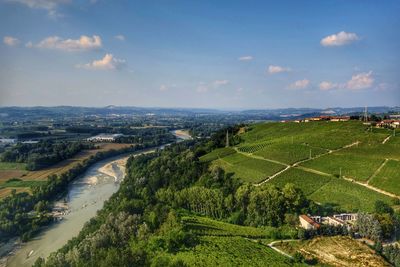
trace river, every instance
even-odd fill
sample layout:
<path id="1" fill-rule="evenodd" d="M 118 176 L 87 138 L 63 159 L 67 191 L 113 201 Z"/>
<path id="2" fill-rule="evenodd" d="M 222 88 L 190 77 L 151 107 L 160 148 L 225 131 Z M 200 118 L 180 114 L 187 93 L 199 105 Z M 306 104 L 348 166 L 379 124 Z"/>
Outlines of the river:
<path id="1" fill-rule="evenodd" d="M 82 175 L 69 185 L 67 191 L 65 199 L 61 204 L 67 206 L 68 208 L 62 220 L 47 227 L 37 236 L 28 242 L 23 244 L 20 248 L 15 249 L 13 254 L 7 260 L 6 267 L 18 267 L 31 266 L 40 257 L 46 258 L 53 252 L 57 250 L 66 244 L 68 240 L 78 235 L 84 224 L 96 215 L 97 211 L 103 207 L 104 202 L 112 196 L 119 188 L 120 183 L 124 177 L 126 162 L 130 155 L 126 154 L 104 160 L 93 165 Z M 187 132 L 180 130 L 171 132 L 177 137 L 178 141 L 191 139 Z M 138 155 L 144 153 L 148 153 L 155 150 L 146 150 L 148 151 L 132 153 L 131 155 Z M 163 148 L 164 146 L 158 147 Z"/>

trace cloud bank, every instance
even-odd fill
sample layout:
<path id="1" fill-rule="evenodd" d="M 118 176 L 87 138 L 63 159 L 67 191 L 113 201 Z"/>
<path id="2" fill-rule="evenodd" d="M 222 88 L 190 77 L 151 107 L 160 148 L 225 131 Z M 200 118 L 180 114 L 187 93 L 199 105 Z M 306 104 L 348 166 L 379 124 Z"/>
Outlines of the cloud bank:
<path id="1" fill-rule="evenodd" d="M 114 70 L 120 68 L 125 62 L 125 60 L 115 58 L 112 54 L 106 54 L 103 58 L 98 60 L 93 60 L 95 61 L 82 65 L 77 65 L 78 68 L 82 68 L 92 70 Z"/>
<path id="2" fill-rule="evenodd" d="M 82 51 L 87 50 L 98 49 L 102 47 L 102 41 L 100 37 L 96 35 L 90 36 L 83 35 L 78 39 L 63 39 L 57 36 L 51 36 L 44 39 L 35 46 L 43 49 L 52 49 L 72 52 L 77 51 Z"/>

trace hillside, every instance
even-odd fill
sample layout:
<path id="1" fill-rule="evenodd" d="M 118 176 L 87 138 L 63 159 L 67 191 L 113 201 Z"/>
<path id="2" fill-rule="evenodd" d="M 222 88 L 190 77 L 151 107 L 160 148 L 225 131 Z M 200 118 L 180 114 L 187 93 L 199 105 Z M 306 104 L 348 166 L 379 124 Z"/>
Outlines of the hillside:
<path id="1" fill-rule="evenodd" d="M 297 123 L 293 122 L 264 123 L 252 125 L 240 133 L 241 142 L 236 146 L 214 150 L 200 159 L 205 162 L 211 162 L 211 166 L 221 166 L 225 171 L 234 173 L 236 177 L 259 186 L 267 183 L 271 183 L 281 187 L 288 183 L 292 183 L 303 190 L 309 198 L 319 203 L 332 205 L 348 211 L 371 211 L 376 200 L 381 200 L 391 204 L 391 199 L 400 196 L 398 169 L 400 168 L 400 134 L 393 136 L 393 130 L 373 128 L 358 121 L 338 122 L 324 122 Z"/>

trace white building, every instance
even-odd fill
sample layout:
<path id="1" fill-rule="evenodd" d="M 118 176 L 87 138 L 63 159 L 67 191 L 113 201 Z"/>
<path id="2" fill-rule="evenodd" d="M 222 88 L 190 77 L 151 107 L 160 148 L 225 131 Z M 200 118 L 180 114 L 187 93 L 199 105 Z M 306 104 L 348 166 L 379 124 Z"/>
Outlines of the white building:
<path id="1" fill-rule="evenodd" d="M 87 138 L 87 141 L 92 142 L 112 142 L 116 140 L 119 137 L 124 136 L 121 134 L 100 134 L 89 138 Z"/>

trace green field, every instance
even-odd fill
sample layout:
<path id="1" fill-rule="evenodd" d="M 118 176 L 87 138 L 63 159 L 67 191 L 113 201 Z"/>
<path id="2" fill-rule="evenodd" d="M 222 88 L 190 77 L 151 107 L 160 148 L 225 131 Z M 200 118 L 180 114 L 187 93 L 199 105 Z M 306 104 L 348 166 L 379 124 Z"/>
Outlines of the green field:
<path id="1" fill-rule="evenodd" d="M 382 194 L 376 192 L 357 184 L 338 178 L 332 178 L 332 180 L 326 184 L 309 196 L 311 199 L 319 203 L 328 204 L 333 204 L 342 208 L 347 211 L 359 211 L 372 212 L 376 201 L 381 200 L 391 205 L 391 198 Z"/>
<path id="2" fill-rule="evenodd" d="M 260 159 L 251 158 L 238 153 L 235 153 L 214 161 L 213 164 L 214 166 L 218 166 L 222 168 L 227 172 L 231 172 L 235 174 L 235 176 L 247 182 L 254 183 L 260 182 L 268 177 L 273 174 L 285 168 L 285 166 L 271 162 Z"/>
<path id="3" fill-rule="evenodd" d="M 277 143 L 265 147 L 262 149 L 257 151 L 254 155 L 262 156 L 263 158 L 276 160 L 288 164 L 292 164 L 299 161 L 310 158 L 310 154 L 312 158 L 320 154 L 327 153 L 326 149 L 315 147 L 311 147 L 304 144 Z"/>
<path id="4" fill-rule="evenodd" d="M 310 195 L 327 183 L 331 181 L 332 177 L 319 175 L 314 173 L 307 172 L 297 168 L 292 168 L 273 178 L 270 182 L 267 182 L 282 188 L 288 183 L 293 183 L 296 187 L 301 189 L 306 195 Z"/>
<path id="5" fill-rule="evenodd" d="M 399 161 L 389 160 L 379 172 L 370 182 L 371 185 L 384 190 L 395 194 L 399 194 L 400 190 L 400 163 Z"/>
<path id="6" fill-rule="evenodd" d="M 199 158 L 203 162 L 207 162 L 212 161 L 217 159 L 222 158 L 231 154 L 237 153 L 236 152 L 233 148 L 229 148 L 220 148 L 216 149 L 209 153 Z"/>
<path id="7" fill-rule="evenodd" d="M 16 179 L 12 179 L 4 183 L 0 184 L 0 189 L 7 188 L 27 188 L 27 187 L 31 188 L 37 186 L 39 186 L 47 182 L 43 181 L 37 181 L 33 180 L 31 181 L 27 181 Z"/>
<path id="8" fill-rule="evenodd" d="M 5 162 L 0 162 L 0 170 L 25 170 L 26 168 L 26 164 L 24 163 Z"/>
<path id="9" fill-rule="evenodd" d="M 182 221 L 185 227 L 193 231 L 199 238 L 199 242 L 195 247 L 179 252 L 172 256 L 172 260 L 181 260 L 190 266 L 307 266 L 300 264 L 293 264 L 290 259 L 276 252 L 264 244 L 269 241 L 268 236 L 268 229 L 250 227 L 235 225 L 198 216 L 183 216 Z"/>
<path id="10" fill-rule="evenodd" d="M 367 181 L 374 173 L 384 161 L 384 158 L 375 158 L 370 156 L 366 154 L 352 153 L 347 150 L 342 150 L 342 151 L 322 156 L 314 160 L 309 161 L 301 164 L 301 166 L 314 169 L 323 172 L 334 175 L 339 176 L 341 168 L 341 174 L 346 177 L 361 181 Z"/>
<path id="11" fill-rule="evenodd" d="M 200 238 L 200 244 L 186 251 L 179 252 L 172 258 L 181 260 L 190 266 L 269 266 L 273 267 L 284 266 L 308 266 L 305 264 L 293 264 L 290 259 L 282 255 L 263 244 L 239 237 L 204 236 Z"/>

